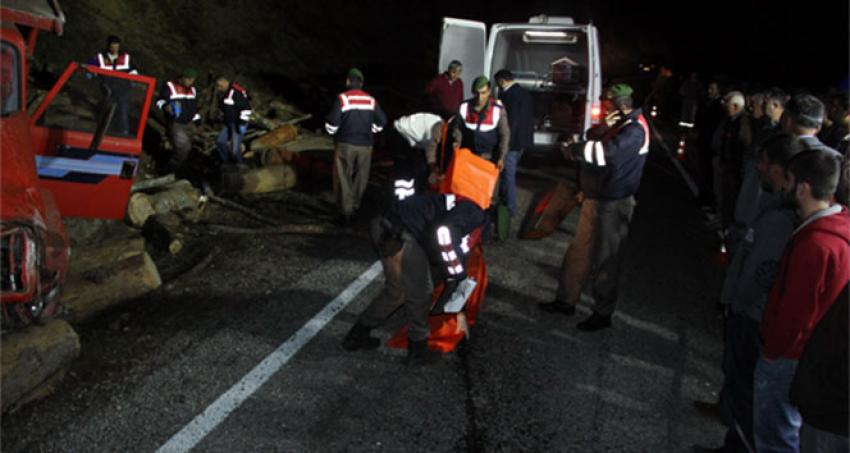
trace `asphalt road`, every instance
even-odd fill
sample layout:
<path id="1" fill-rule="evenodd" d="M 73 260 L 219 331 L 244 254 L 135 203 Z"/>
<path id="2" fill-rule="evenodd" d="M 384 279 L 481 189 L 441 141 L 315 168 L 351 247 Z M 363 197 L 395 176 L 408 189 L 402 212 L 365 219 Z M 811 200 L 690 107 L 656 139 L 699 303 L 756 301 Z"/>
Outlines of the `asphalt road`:
<path id="1" fill-rule="evenodd" d="M 196 442 L 195 451 L 564 451 L 685 452 L 693 443 L 712 444 L 722 439 L 722 427 L 692 411 L 691 399 L 714 399 L 720 383 L 720 321 L 713 308 L 723 271 L 709 260 L 717 237 L 703 227 L 703 220 L 684 183 L 658 147 L 652 148 L 625 252 L 620 301 L 612 328 L 594 333 L 580 332 L 574 325 L 589 313 L 590 300 L 584 300 L 576 317 L 540 313 L 536 304 L 553 299 L 558 269 L 578 217 L 575 211 L 552 236 L 540 241 L 510 241 L 485 246 L 490 282 L 482 310 L 468 343 L 433 367 L 411 371 L 400 365 L 404 352 L 383 346 L 376 351 L 347 353 L 338 344 L 361 310 L 380 291 L 381 277 L 365 286 L 344 309 L 284 365 Z M 5 452 L 88 451 L 156 451 L 334 300 L 376 261 L 360 222 L 354 233 L 330 238 L 276 237 L 216 238 L 223 250 L 206 271 L 176 280 L 145 299 L 115 311 L 80 329 L 83 354 L 53 396 L 3 417 L 0 448 Z M 565 175 L 563 168 L 532 156 L 524 159 L 519 185 L 522 205 L 527 205 L 535 190 Z M 322 205 L 309 196 L 292 192 L 275 201 L 283 211 L 308 218 L 322 212 Z M 396 316 L 379 334 L 387 339 L 404 320 Z"/>

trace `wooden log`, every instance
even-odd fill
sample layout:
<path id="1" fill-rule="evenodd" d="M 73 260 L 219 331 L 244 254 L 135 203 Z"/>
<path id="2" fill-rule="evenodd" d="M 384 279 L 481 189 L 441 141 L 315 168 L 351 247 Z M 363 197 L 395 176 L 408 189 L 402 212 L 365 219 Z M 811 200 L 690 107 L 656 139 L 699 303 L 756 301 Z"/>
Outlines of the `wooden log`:
<path id="1" fill-rule="evenodd" d="M 139 297 L 159 287 L 162 283 L 158 270 L 148 254 L 144 252 L 119 261 L 108 263 L 104 266 L 88 270 L 80 275 L 68 275 L 60 302 L 65 310 L 65 316 L 71 323 L 79 323 L 90 319 L 98 313 L 110 307 Z"/>
<path id="2" fill-rule="evenodd" d="M 293 167 L 289 165 L 278 165 L 254 169 L 244 170 L 227 174 L 223 173 L 223 184 L 226 191 L 231 192 L 237 192 L 243 195 L 263 193 L 285 190 L 293 187 L 296 183 L 296 175 Z"/>
<path id="3" fill-rule="evenodd" d="M 332 151 L 334 147 L 333 139 L 331 137 L 317 134 L 302 134 L 299 138 L 288 143 L 283 147 L 290 152 L 315 151 Z"/>
<path id="4" fill-rule="evenodd" d="M 252 141 L 250 147 L 252 151 L 266 150 L 280 148 L 285 144 L 294 140 L 298 137 L 298 128 L 293 125 L 283 125 L 260 137 Z"/>
<path id="5" fill-rule="evenodd" d="M 185 236 L 181 219 L 176 213 L 167 213 L 165 214 L 151 216 L 145 223 L 142 228 L 142 233 L 145 239 L 153 246 L 162 249 L 166 249 L 170 252 L 172 256 L 176 256 L 183 248 L 185 241 Z"/>
<path id="6" fill-rule="evenodd" d="M 188 181 L 180 180 L 151 196 L 151 200 L 152 206 L 156 214 L 165 214 L 171 212 L 175 212 L 180 214 L 186 219 L 192 221 L 197 221 L 198 217 L 198 209 L 200 202 L 200 194 Z"/>
<path id="7" fill-rule="evenodd" d="M 308 224 L 287 224 L 258 228 L 247 228 L 224 225 L 210 224 L 208 226 L 211 231 L 230 234 L 292 234 L 315 235 L 335 235 L 344 234 L 341 230 L 322 225 Z"/>
<path id="8" fill-rule="evenodd" d="M 2 398 L 0 402 L 3 413 L 14 410 L 29 402 L 46 396 L 52 393 L 56 384 L 65 374 L 73 360 L 79 355 L 80 345 L 78 336 L 67 322 L 54 318 L 41 325 L 37 324 L 30 325 L 25 329 L 4 335 L 2 339 L 0 378 L 2 382 Z"/>
<path id="9" fill-rule="evenodd" d="M 175 175 L 173 173 L 160 177 L 144 180 L 136 180 L 131 187 L 131 193 L 160 188 L 172 184 L 176 181 Z"/>
<path id="10" fill-rule="evenodd" d="M 292 161 L 295 154 L 285 149 L 269 149 L 259 153 L 256 160 L 260 166 L 269 166 L 286 164 Z"/>
<path id="11" fill-rule="evenodd" d="M 150 216 L 156 214 L 151 198 L 151 196 L 143 193 L 134 193 L 130 198 L 127 209 L 127 219 L 131 225 L 141 227 Z"/>

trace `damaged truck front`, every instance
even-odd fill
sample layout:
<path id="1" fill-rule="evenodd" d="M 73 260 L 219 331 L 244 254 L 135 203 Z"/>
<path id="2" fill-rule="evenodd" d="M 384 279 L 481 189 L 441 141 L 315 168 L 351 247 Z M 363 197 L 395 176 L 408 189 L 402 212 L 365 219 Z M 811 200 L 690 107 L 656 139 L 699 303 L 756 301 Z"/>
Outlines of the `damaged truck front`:
<path id="1" fill-rule="evenodd" d="M 72 216 L 117 219 L 123 218 L 131 185 L 137 169 L 143 131 L 155 83 L 154 79 L 70 63 L 56 83 L 44 96 L 40 103 L 32 102 L 28 109 L 27 84 L 27 66 L 39 31 L 49 31 L 61 35 L 65 18 L 56 0 L 4 0 L 0 8 L 0 162 L 0 253 L 0 319 L 4 329 L 25 325 L 55 312 L 68 266 L 70 250 L 62 216 Z M 112 120 L 117 110 L 128 116 L 131 128 L 116 131 Z M 118 99 L 109 91 L 118 79 L 129 92 Z M 122 101 L 121 109 L 115 108 Z"/>

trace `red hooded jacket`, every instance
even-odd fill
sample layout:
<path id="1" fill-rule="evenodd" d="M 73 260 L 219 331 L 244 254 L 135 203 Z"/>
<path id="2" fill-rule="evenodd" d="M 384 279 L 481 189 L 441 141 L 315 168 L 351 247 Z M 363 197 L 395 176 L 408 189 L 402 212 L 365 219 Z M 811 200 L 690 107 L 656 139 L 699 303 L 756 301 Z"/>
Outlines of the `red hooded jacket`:
<path id="1" fill-rule="evenodd" d="M 793 235 L 779 264 L 779 271 L 770 293 L 760 328 L 763 344 L 763 355 L 768 359 L 799 359 L 815 327 L 850 279 L 850 215 L 847 207 L 837 205 L 840 211 L 818 217 L 803 224 Z"/>

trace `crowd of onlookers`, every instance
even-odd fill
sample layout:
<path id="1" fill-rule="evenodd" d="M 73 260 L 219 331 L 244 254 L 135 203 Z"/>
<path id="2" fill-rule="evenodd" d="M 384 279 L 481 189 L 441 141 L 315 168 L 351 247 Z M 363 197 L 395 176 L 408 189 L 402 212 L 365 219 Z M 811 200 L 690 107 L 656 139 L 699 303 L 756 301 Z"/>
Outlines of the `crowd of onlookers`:
<path id="1" fill-rule="evenodd" d="M 804 92 L 789 93 L 778 88 L 759 90 L 724 89 L 713 81 L 703 90 L 695 73 L 680 86 L 680 128 L 695 128 L 697 134 L 695 167 L 701 203 L 711 219 L 709 225 L 722 231 L 730 259 L 720 298 L 725 315 L 723 364 L 724 382 L 718 403 L 694 402 L 701 412 L 719 416 L 728 428 L 722 448 L 694 447 L 696 451 L 760 451 L 849 452 L 848 431 L 848 283 L 850 279 L 850 216 L 848 212 L 848 141 L 850 137 L 850 114 L 847 93 L 835 93 L 820 97 Z"/>

